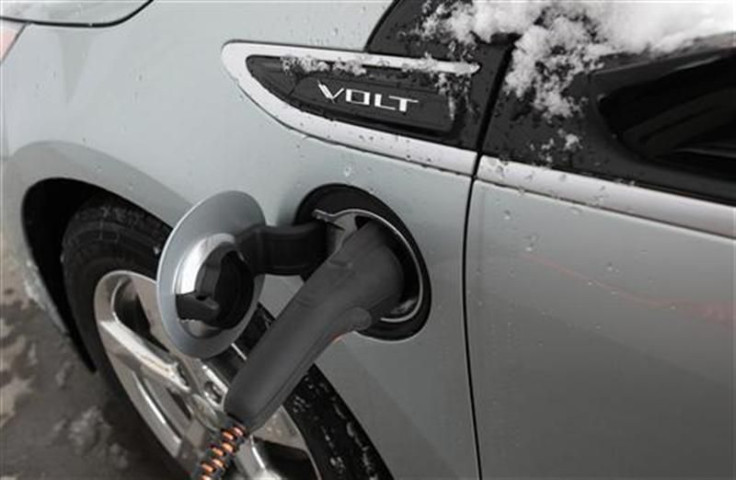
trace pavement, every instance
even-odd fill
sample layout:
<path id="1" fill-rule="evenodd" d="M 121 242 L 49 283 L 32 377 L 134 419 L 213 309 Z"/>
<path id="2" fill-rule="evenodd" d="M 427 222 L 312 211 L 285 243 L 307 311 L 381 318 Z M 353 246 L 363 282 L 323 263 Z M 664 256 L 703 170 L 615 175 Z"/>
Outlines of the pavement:
<path id="1" fill-rule="evenodd" d="M 71 345 L 52 323 L 46 314 L 25 294 L 24 283 L 15 260 L 2 248 L 0 263 L 1 284 L 0 299 L 0 480 L 49 479 L 155 479 L 170 478 L 170 474 L 141 440 L 139 431 L 140 423 L 113 397 L 102 378 L 88 371 L 76 355 Z"/>

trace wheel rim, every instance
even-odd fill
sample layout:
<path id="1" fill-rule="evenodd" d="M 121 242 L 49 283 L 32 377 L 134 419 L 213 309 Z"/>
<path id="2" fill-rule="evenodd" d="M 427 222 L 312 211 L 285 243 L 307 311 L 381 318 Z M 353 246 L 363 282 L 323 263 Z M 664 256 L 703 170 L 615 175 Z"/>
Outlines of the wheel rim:
<path id="1" fill-rule="evenodd" d="M 94 311 L 103 347 L 116 375 L 133 404 L 166 451 L 187 471 L 193 470 L 199 457 L 207 446 L 211 434 L 224 421 L 223 402 L 229 386 L 224 370 L 214 362 L 205 362 L 182 355 L 170 343 L 163 329 L 156 302 L 156 282 L 145 276 L 129 271 L 113 271 L 104 276 L 97 284 L 94 296 Z M 319 478 L 313 459 L 299 430 L 283 406 L 240 450 L 234 461 L 237 471 L 232 478 L 287 478 L 278 465 L 288 463 L 288 477 L 296 474 L 301 478 Z M 230 360 L 241 364 L 246 358 L 236 345 L 228 353 Z"/>

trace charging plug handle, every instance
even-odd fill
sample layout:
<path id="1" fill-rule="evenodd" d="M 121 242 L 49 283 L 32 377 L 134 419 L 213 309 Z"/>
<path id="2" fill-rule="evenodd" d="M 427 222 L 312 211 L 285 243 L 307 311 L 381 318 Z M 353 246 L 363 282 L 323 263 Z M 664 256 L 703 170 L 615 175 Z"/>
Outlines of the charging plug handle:
<path id="1" fill-rule="evenodd" d="M 392 239 L 377 223 L 367 223 L 347 239 L 339 250 L 332 255 L 316 270 L 286 307 L 248 356 L 244 366 L 235 377 L 225 399 L 225 411 L 251 432 L 259 428 L 271 417 L 322 352 L 338 337 L 349 332 L 368 328 L 395 307 L 401 297 L 404 280 L 403 267 L 391 248 Z"/>

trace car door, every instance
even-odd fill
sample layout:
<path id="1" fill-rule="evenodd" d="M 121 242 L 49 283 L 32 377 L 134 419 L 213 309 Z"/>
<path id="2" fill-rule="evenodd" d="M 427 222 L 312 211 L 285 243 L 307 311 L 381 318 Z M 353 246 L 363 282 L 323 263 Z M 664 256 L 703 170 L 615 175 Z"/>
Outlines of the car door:
<path id="1" fill-rule="evenodd" d="M 528 107 L 528 100 L 504 93 L 496 106 L 471 196 L 466 259 L 467 307 L 471 374 L 483 477 L 495 478 L 570 477 L 682 478 L 729 477 L 733 474 L 734 430 L 733 404 L 734 368 L 734 151 L 734 50 L 728 43 L 717 43 L 654 61 L 631 58 L 609 61 L 600 72 L 575 79 L 569 95 L 581 101 L 581 113 L 568 119 L 551 119 Z"/>

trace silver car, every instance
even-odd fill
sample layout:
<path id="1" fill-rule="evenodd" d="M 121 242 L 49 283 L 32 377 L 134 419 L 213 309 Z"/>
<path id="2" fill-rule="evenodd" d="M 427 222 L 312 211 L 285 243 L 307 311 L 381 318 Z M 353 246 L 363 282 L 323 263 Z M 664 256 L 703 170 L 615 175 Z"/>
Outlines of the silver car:
<path id="1" fill-rule="evenodd" d="M 160 445 L 160 456 L 183 476 L 193 468 L 219 421 L 230 382 L 257 341 L 304 283 L 306 275 L 262 275 L 248 321 L 217 355 L 185 353 L 166 330 L 159 262 L 180 262 L 182 251 L 166 243 L 172 230 L 199 237 L 244 229 L 252 219 L 278 228 L 320 221 L 330 230 L 324 248 L 328 254 L 364 222 L 377 222 L 396 239 L 407 280 L 400 304 L 368 329 L 342 336 L 325 351 L 278 410 L 234 460 L 244 478 L 732 478 L 734 474 L 734 309 L 736 168 L 736 52 L 733 34 L 708 35 L 665 53 L 615 51 L 575 64 L 559 64 L 555 47 L 530 63 L 542 80 L 520 70 L 530 49 L 521 32 L 469 40 L 437 25 L 456 17 L 444 2 L 411 0 L 351 2 L 188 2 L 135 0 L 128 2 L 10 2 L 2 12 L 2 229 L 38 300 L 88 364 L 111 383 Z M 545 12 L 533 28 L 559 25 Z M 553 78 L 559 90 L 544 90 Z"/>

